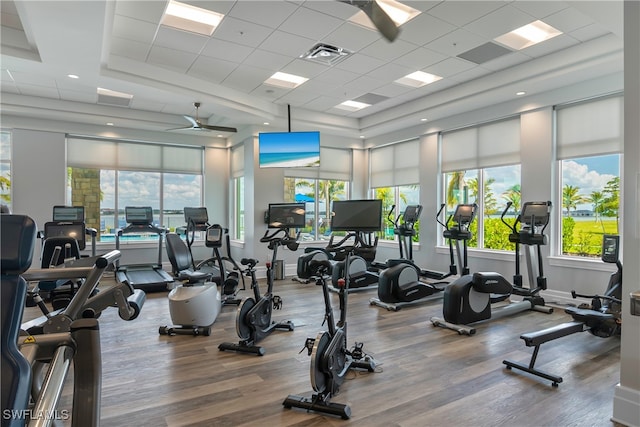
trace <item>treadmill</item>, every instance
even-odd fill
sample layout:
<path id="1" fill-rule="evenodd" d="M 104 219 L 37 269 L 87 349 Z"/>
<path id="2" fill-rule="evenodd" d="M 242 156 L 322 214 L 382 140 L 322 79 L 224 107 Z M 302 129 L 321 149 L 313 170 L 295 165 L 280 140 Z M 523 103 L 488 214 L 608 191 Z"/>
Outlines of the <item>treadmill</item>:
<path id="1" fill-rule="evenodd" d="M 162 227 L 157 227 L 153 225 L 153 212 L 151 207 L 133 207 L 129 206 L 125 208 L 125 219 L 127 223 L 126 227 L 122 229 L 117 229 L 115 235 L 116 249 L 120 250 L 120 238 L 125 234 L 154 233 L 158 235 L 158 256 L 156 264 L 123 265 L 122 267 L 117 261 L 115 275 L 117 280 L 147 292 L 160 291 L 167 291 L 167 285 L 174 282 L 174 278 L 162 268 L 162 254 L 163 238 L 167 230 Z"/>

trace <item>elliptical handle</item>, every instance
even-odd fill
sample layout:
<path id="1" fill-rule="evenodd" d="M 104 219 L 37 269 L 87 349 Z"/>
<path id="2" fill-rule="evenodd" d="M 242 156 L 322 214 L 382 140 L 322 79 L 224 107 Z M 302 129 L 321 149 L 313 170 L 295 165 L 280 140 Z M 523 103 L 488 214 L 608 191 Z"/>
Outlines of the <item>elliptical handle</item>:
<path id="1" fill-rule="evenodd" d="M 516 220 L 513 225 L 511 225 L 505 221 L 504 217 L 509 210 L 513 204 L 510 200 L 509 202 L 507 202 L 506 206 L 501 215 L 501 221 L 507 226 L 515 233 L 517 232 L 516 227 L 516 225 L 518 221 Z"/>
<path id="2" fill-rule="evenodd" d="M 436 221 L 442 226 L 446 229 L 448 229 L 448 225 L 447 225 L 450 219 L 450 216 L 446 223 L 444 223 L 440 220 L 440 216 L 446 205 L 445 203 L 442 203 L 436 215 Z"/>

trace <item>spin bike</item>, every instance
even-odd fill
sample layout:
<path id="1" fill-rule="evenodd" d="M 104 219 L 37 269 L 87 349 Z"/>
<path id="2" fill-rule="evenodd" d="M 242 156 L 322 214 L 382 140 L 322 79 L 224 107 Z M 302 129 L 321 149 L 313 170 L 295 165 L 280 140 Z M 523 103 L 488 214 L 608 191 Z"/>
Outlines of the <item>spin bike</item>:
<path id="1" fill-rule="evenodd" d="M 273 294 L 274 270 L 278 247 L 284 246 L 293 251 L 297 250 L 299 244 L 296 238 L 290 237 L 288 228 L 280 228 L 270 234 L 268 229 L 260 241 L 267 244 L 272 251 L 272 262 L 266 264 L 267 270 L 267 292 L 261 296 L 255 270 L 258 260 L 243 258 L 240 263 L 246 267 L 242 274 L 251 278 L 251 286 L 254 296 L 243 300 L 237 310 L 236 323 L 236 330 L 240 340 L 237 344 L 226 342 L 221 343 L 218 348 L 222 351 L 229 350 L 255 354 L 261 356 L 265 355 L 265 349 L 261 346 L 255 345 L 260 341 L 275 330 L 294 331 L 294 324 L 290 321 L 275 322 L 271 320 L 272 309 L 282 309 L 282 299 L 278 296 Z"/>
<path id="2" fill-rule="evenodd" d="M 329 330 L 318 333 L 316 338 L 307 338 L 302 352 L 306 349 L 311 357 L 310 378 L 312 387 L 315 392 L 311 397 L 289 395 L 283 402 L 283 406 L 288 409 L 294 407 L 339 416 L 343 419 L 349 419 L 351 415 L 351 408 L 346 404 L 335 403 L 330 401 L 331 397 L 337 394 L 349 370 L 365 370 L 369 372 L 375 372 L 376 363 L 374 359 L 363 352 L 363 343 L 357 341 L 352 349 L 347 349 L 347 310 L 348 278 L 338 280 L 340 308 L 340 315 L 339 322 L 335 322 L 328 286 L 326 280 L 332 268 L 329 260 L 311 261 L 309 267 L 316 279 L 316 284 L 322 286 L 325 306 L 325 321 Z"/>

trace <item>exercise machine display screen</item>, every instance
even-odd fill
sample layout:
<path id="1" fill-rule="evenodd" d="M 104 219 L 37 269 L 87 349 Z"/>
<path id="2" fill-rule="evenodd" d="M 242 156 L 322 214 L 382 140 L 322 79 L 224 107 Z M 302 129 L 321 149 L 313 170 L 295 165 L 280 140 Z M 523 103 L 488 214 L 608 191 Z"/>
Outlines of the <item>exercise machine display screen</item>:
<path id="1" fill-rule="evenodd" d="M 127 223 L 137 225 L 143 225 L 152 224 L 153 220 L 153 212 L 151 207 L 125 207 L 125 219 Z"/>
<path id="2" fill-rule="evenodd" d="M 382 199 L 368 199 L 366 200 L 342 200 L 333 202 L 332 210 L 331 227 L 332 231 L 358 231 L 369 232 L 380 231 L 382 228 Z"/>
<path id="3" fill-rule="evenodd" d="M 184 212 L 185 222 L 188 224 L 190 220 L 194 222 L 196 226 L 206 224 L 208 221 L 208 215 L 206 207 L 184 207 Z"/>
<path id="4" fill-rule="evenodd" d="M 268 228 L 303 228 L 305 225 L 305 203 L 277 203 L 273 204 L 269 204 L 268 213 Z"/>
<path id="5" fill-rule="evenodd" d="M 551 203 L 549 202 L 525 202 L 522 208 L 521 213 L 521 217 L 520 221 L 524 224 L 530 224 L 533 222 L 533 226 L 540 226 L 545 225 L 549 222 L 549 218 Z"/>
<path id="6" fill-rule="evenodd" d="M 85 249 L 86 245 L 85 236 L 85 226 L 84 222 L 46 222 L 44 233 L 46 239 L 60 237 L 66 237 L 71 238 L 77 241 L 78 245 L 81 250 Z"/>
<path id="7" fill-rule="evenodd" d="M 454 213 L 453 218 L 454 221 L 459 224 L 470 224 L 475 219 L 477 204 L 458 204 Z"/>
<path id="8" fill-rule="evenodd" d="M 414 223 L 418 221 L 420 215 L 422 210 L 422 206 L 420 205 L 410 205 L 406 207 L 404 212 L 403 217 L 405 223 Z"/>
<path id="9" fill-rule="evenodd" d="M 603 262 L 612 263 L 616 263 L 619 259 L 619 235 L 604 235 L 603 237 L 602 254 L 601 258 Z"/>
<path id="10" fill-rule="evenodd" d="M 85 218 L 84 211 L 84 206 L 53 206 L 53 221 L 60 222 L 69 221 L 84 222 Z"/>

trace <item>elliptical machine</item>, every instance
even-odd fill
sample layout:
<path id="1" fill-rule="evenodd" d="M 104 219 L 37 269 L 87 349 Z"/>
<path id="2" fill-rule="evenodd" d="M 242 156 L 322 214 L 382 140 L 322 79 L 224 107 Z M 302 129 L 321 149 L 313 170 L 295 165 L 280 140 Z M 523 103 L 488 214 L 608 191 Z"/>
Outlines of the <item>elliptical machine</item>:
<path id="1" fill-rule="evenodd" d="M 272 251 L 272 261 L 266 264 L 267 270 L 267 291 L 261 296 L 255 273 L 255 267 L 258 261 L 254 259 L 242 259 L 241 264 L 248 267 L 243 271 L 245 275 L 251 277 L 251 286 L 254 296 L 243 300 L 237 310 L 236 323 L 236 330 L 240 340 L 237 344 L 226 342 L 220 344 L 218 348 L 222 351 L 229 350 L 255 354 L 261 356 L 265 355 L 265 349 L 261 346 L 255 345 L 260 341 L 275 330 L 294 331 L 294 324 L 290 321 L 275 322 L 271 320 L 272 309 L 282 309 L 282 299 L 278 296 L 273 294 L 274 268 L 277 258 L 278 247 L 284 246 L 293 251 L 297 250 L 299 244 L 296 238 L 290 237 L 288 228 L 280 228 L 270 234 L 268 229 L 260 241 L 267 244 Z"/>
<path id="2" fill-rule="evenodd" d="M 321 332 L 315 338 L 307 338 L 302 352 L 306 349 L 311 357 L 310 372 L 311 386 L 316 393 L 309 397 L 290 395 L 283 401 L 283 406 L 288 409 L 294 407 L 339 416 L 343 419 L 349 419 L 351 415 L 351 408 L 346 404 L 331 402 L 330 399 L 337 394 L 349 370 L 365 370 L 369 372 L 375 372 L 376 362 L 372 357 L 363 352 L 363 343 L 357 341 L 352 349 L 347 348 L 347 299 L 349 278 L 339 280 L 337 285 L 339 289 L 340 316 L 339 321 L 335 322 L 328 286 L 326 280 L 332 267 L 328 260 L 322 261 L 311 261 L 309 268 L 316 280 L 316 285 L 322 285 L 325 308 L 325 321 L 329 330 Z"/>
<path id="3" fill-rule="evenodd" d="M 509 241 L 515 244 L 516 270 L 512 283 L 496 272 L 477 272 L 472 275 L 466 274 L 453 282 L 444 290 L 443 309 L 443 318 L 431 317 L 432 324 L 454 330 L 460 334 L 475 335 L 475 329 L 469 325 L 480 321 L 508 316 L 528 310 L 533 310 L 549 314 L 553 312 L 553 308 L 546 306 L 543 298 L 538 293 L 548 287 L 544 276 L 541 252 L 541 246 L 547 244 L 547 237 L 544 232 L 549 222 L 551 206 L 551 201 L 544 202 L 525 202 L 513 225 L 508 224 L 503 218 L 512 205 L 509 201 L 501 216 L 501 221 L 511 229 Z M 529 274 L 529 288 L 523 287 L 520 271 L 519 255 L 520 245 L 525 245 L 528 250 L 525 253 Z M 512 294 L 524 297 L 522 301 L 514 302 L 492 310 L 491 304 L 507 300 Z M 531 261 L 531 251 L 536 248 L 538 276 L 533 278 L 535 265 Z"/>
<path id="4" fill-rule="evenodd" d="M 445 228 L 443 235 L 449 242 L 449 249 L 451 262 L 449 273 L 440 273 L 421 269 L 412 261 L 412 250 L 411 239 L 416 233 L 414 226 L 422 209 L 421 205 L 408 206 L 403 214 L 404 220 L 403 224 L 399 224 L 400 215 L 395 221 L 394 233 L 399 236 L 399 242 L 401 259 L 387 260 L 387 268 L 381 272 L 378 287 L 378 298 L 370 298 L 370 304 L 396 311 L 405 306 L 432 301 L 442 296 L 441 292 L 446 288 L 442 285 L 449 282 L 440 282 L 428 283 L 420 280 L 421 277 L 437 277 L 441 280 L 457 273 L 457 268 L 455 263 L 453 246 L 455 241 L 456 250 L 462 274 L 468 274 L 467 257 L 467 242 L 471 237 L 469 227 L 476 214 L 477 204 L 461 204 L 457 206 L 455 212 L 449 216 L 446 222 L 440 222 L 439 217 L 446 204 L 442 204 L 436 216 L 437 221 Z M 402 259 L 402 253 L 408 253 L 409 259 Z M 460 250 L 460 241 L 463 241 L 463 251 Z M 453 218 L 454 225 L 450 225 Z"/>

